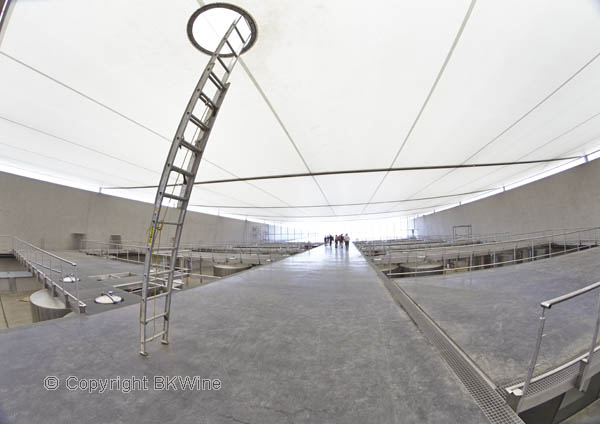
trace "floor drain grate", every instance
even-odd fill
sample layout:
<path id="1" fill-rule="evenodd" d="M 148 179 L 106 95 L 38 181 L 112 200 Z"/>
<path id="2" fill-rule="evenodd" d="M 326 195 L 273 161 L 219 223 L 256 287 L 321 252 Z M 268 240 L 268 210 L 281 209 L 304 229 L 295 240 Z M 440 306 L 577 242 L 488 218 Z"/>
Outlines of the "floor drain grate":
<path id="1" fill-rule="evenodd" d="M 523 424 L 523 422 L 515 412 L 505 403 L 505 399 L 497 392 L 493 384 L 485 378 L 467 358 L 464 354 L 411 298 L 394 282 L 383 276 L 385 286 L 386 286 L 396 301 L 400 304 L 422 332 L 438 350 L 443 358 L 468 390 L 491 424 Z"/>

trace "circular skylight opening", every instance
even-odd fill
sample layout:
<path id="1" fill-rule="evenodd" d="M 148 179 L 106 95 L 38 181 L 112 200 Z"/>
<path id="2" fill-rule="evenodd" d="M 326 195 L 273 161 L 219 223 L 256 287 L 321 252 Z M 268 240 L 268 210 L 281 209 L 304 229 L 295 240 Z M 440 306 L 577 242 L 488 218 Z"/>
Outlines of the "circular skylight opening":
<path id="1" fill-rule="evenodd" d="M 234 21 L 237 22 L 236 27 L 227 39 L 237 54 L 242 54 L 252 47 L 256 41 L 257 35 L 257 27 L 255 22 L 249 13 L 237 6 L 226 3 L 212 3 L 202 7 L 193 13 L 188 21 L 187 30 L 188 37 L 191 43 L 199 50 L 209 55 L 214 54 L 220 42 Z M 233 54 L 230 47 L 226 44 L 221 51 L 220 57 L 231 57 Z"/>

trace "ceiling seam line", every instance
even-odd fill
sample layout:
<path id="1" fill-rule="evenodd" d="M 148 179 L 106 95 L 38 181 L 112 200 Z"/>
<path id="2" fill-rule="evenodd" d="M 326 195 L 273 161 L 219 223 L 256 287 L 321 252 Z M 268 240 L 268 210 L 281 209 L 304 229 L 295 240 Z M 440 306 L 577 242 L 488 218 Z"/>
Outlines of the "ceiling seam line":
<path id="1" fill-rule="evenodd" d="M 506 186 L 510 186 L 511 185 L 516 184 L 526 179 L 535 177 L 547 171 L 542 171 L 527 177 L 523 178 L 523 180 L 515 181 L 514 183 L 510 183 L 496 189 L 496 190 L 501 189 L 504 191 L 502 192 L 506 191 Z M 582 156 L 581 158 L 575 159 L 570 160 L 567 164 L 574 161 L 582 158 L 586 156 Z M 387 211 L 385 212 L 387 213 L 391 213 L 395 212 L 391 209 Z M 522 185 L 526 185 L 538 181 L 536 180 Z M 555 169 L 563 165 L 558 165 L 557 167 L 549 169 L 551 170 Z M 452 207 L 461 206 L 460 202 L 459 205 L 456 205 Z M 485 199 L 485 197 L 482 199 L 477 199 L 476 201 Z M 531 169 L 535 168 L 535 166 L 528 168 Z M 435 210 L 433 210 L 433 213 L 435 213 Z M 443 212 L 444 210 L 440 211 L 438 212 Z M 521 187 L 522 186 L 518 186 L 517 188 Z M 440 205 L 443 206 L 448 206 L 446 205 Z M 494 190 L 489 190 L 492 191 Z M 496 193 L 499 194 L 501 193 Z"/>
<path id="2" fill-rule="evenodd" d="M 597 54 L 570 77 L 555 89 L 547 96 L 543 100 L 539 102 L 531 109 L 523 115 L 516 121 L 508 127 L 497 136 L 463 162 L 464 163 L 471 159 L 480 152 L 498 139 L 535 110 L 551 97 L 581 72 L 597 58 L 600 56 L 600 52 Z M 413 196 L 421 192 L 429 187 L 441 179 L 445 177 L 455 170 L 451 170 L 431 183 L 414 193 Z"/>
<path id="3" fill-rule="evenodd" d="M 13 149 L 21 151 L 30 154 L 39 156 L 45 159 L 49 159 L 53 161 L 61 162 L 70 166 L 74 166 L 76 167 L 85 169 L 94 172 L 105 175 L 110 175 L 114 176 L 114 174 L 104 171 L 96 169 L 86 166 L 72 162 L 66 161 L 66 160 L 50 156 L 37 152 L 14 146 L 1 142 L 0 141 L 0 145 Z M 126 179 L 132 181 L 134 180 Z"/>
<path id="4" fill-rule="evenodd" d="M 35 170 L 28 169 L 17 165 L 11 164 L 3 163 L 0 157 L 0 168 L 7 167 L 14 168 L 29 173 L 33 172 L 39 175 L 56 179 L 67 180 L 64 176 L 53 175 Z M 88 188 L 84 189 L 79 187 L 70 186 L 58 183 L 55 183 L 44 180 L 40 180 L 34 177 L 27 177 L 20 174 L 14 174 L 13 172 L 5 171 L 0 171 L 8 174 L 21 176 L 25 178 L 30 178 L 46 182 L 50 184 L 56 184 L 72 188 L 93 192 L 97 192 L 97 188 L 99 185 L 92 190 Z M 22 162 L 18 164 L 24 164 L 30 165 L 30 162 Z M 91 186 L 95 184 L 89 183 L 85 183 Z"/>
<path id="5" fill-rule="evenodd" d="M 114 113 L 132 123 L 171 143 L 171 140 L 159 133 L 116 110 L 100 102 L 80 91 L 41 71 L 10 55 L 0 50 L 0 54 L 40 75 L 73 92 L 81 96 L 97 105 L 102 107 Z M 239 179 L 239 177 L 233 173 L 217 165 L 204 157 L 205 161 L 231 175 Z M 288 203 L 283 201 L 276 196 L 247 182 L 247 184 L 260 190 L 285 204 Z"/>
<path id="6" fill-rule="evenodd" d="M 267 191 L 262 189 L 257 186 L 250 183 L 246 183 L 249 185 L 271 196 L 282 203 L 289 205 L 289 203 L 284 201 L 276 196 Z M 250 73 L 246 66 L 241 57 L 239 57 L 238 60 L 249 77 L 254 84 L 257 89 L 259 84 L 254 80 L 253 76 L 250 76 Z M 207 4 L 202 0 L 196 0 L 196 1 L 200 7 L 203 7 Z M 235 176 L 235 174 L 229 172 L 214 163 L 210 163 L 218 168 L 228 173 Z M 321 188 L 317 182 L 317 185 L 321 191 L 327 202 L 328 200 L 324 194 Z M 300 156 L 306 167 L 307 165 L 303 159 L 301 155 Z M 262 96 L 262 92 L 259 88 L 259 92 Z M 216 31 L 213 26 L 213 31 L 216 33 Z M 267 99 L 266 98 L 263 94 L 263 99 Z M 284 127 L 284 131 L 288 132 Z M 270 106 L 269 102 L 266 103 Z M 212 25 L 208 24 L 212 27 Z M 219 36 L 219 34 L 215 35 Z M 280 123 L 283 126 L 284 125 Z"/>
<path id="7" fill-rule="evenodd" d="M 18 166 L 24 164 L 36 167 L 39 165 L 26 161 L 21 161 L 17 164 L 4 163 L 4 166 L 15 168 L 30 173 L 32 172 L 41 175 L 48 177 L 69 181 L 68 176 L 52 174 L 35 169 L 34 170 L 25 168 Z M 93 191 L 88 189 L 84 189 L 82 190 L 91 191 L 97 193 L 97 189 L 101 186 L 97 180 L 96 182 L 78 182 L 81 184 L 86 185 L 95 186 Z M 0 171 L 3 172 L 14 175 L 18 175 L 27 178 L 33 179 L 41 181 L 35 177 L 29 177 L 18 174 L 13 174 L 12 172 L 4 171 Z M 42 181 L 51 184 L 55 184 L 68 187 L 75 188 L 75 187 L 58 183 L 54 183 L 49 181 L 41 180 Z M 55 170 L 49 169 L 45 169 L 45 171 L 53 171 Z M 2 159 L 0 157 L 0 162 Z M 1 161 L 0 166 L 1 168 Z"/>
<path id="8" fill-rule="evenodd" d="M 39 74 L 61 86 L 83 97 L 99 106 L 100 106 L 114 113 L 132 123 L 144 129 L 161 138 L 171 142 L 171 140 L 141 123 L 127 116 L 113 108 L 108 106 L 84 93 L 39 70 L 32 66 L 14 57 L 3 51 L 0 51 L 0 54 L 17 63 Z"/>
<path id="9" fill-rule="evenodd" d="M 55 161 L 62 162 L 70 166 L 76 166 L 80 168 L 88 169 L 98 174 L 111 175 L 110 173 L 84 166 L 71 162 L 61 159 L 49 156 L 36 152 L 31 151 L 23 148 L 12 146 L 5 143 L 0 142 L 0 144 L 9 148 L 22 151 L 39 156 L 43 158 L 50 159 Z M 252 206 L 252 204 L 244 201 L 235 197 L 230 196 L 211 190 L 207 188 L 203 188 L 212 193 L 214 193 L 245 204 L 250 205 L 250 207 L 259 208 L 259 206 Z M 35 163 L 30 162 L 23 162 L 32 165 Z M 100 186 L 100 190 L 102 190 L 102 186 Z"/>
<path id="10" fill-rule="evenodd" d="M 392 212 L 372 212 L 366 213 L 352 214 L 338 215 L 335 217 L 329 215 L 309 216 L 301 217 L 303 216 L 275 216 L 278 218 L 328 218 L 345 217 L 354 216 L 375 215 L 392 214 L 390 213 L 407 212 L 416 211 L 445 206 L 440 204 L 441 205 L 436 205 L 418 208 L 413 208 Z M 241 214 L 240 216 L 245 216 L 257 218 L 266 217 L 271 217 L 268 215 L 245 215 Z M 393 216 L 389 216 L 389 218 L 393 218 L 399 216 L 395 215 Z M 399 215 L 401 216 L 407 216 L 405 215 Z"/>
<path id="11" fill-rule="evenodd" d="M 439 71 L 420 109 L 396 154 L 391 162 L 390 167 L 391 168 L 399 156 L 413 132 L 436 88 L 449 62 L 469 20 L 477 0 L 471 0 L 468 9 L 454 38 L 453 42 Z M 368 201 L 369 202 L 373 199 L 383 184 L 389 174 L 387 172 L 382 178 L 372 194 Z M 368 206 L 368 203 L 363 209 L 363 213 Z"/>
<path id="12" fill-rule="evenodd" d="M 136 125 L 158 137 L 170 143 L 173 141 L 156 131 L 133 119 L 113 108 L 72 87 L 26 63 L 10 55 L 3 51 L 0 51 L 0 54 L 42 76 L 67 89 L 75 93 L 97 105 L 111 112 Z M 234 176 L 236 175 L 220 167 L 218 168 Z M 207 162 L 218 167 L 216 164 L 212 163 L 209 159 L 203 158 Z"/>
<path id="13" fill-rule="evenodd" d="M 421 198 L 392 200 L 386 201 L 373 202 L 372 204 L 379 204 L 396 203 L 418 201 L 439 199 L 442 198 L 455 197 L 463 195 L 476 194 L 492 191 L 498 189 L 498 187 L 493 188 L 468 192 L 445 195 L 434 196 Z M 299 208 L 326 208 L 330 206 L 326 204 L 321 205 L 296 205 L 291 207 L 279 206 L 269 206 L 253 207 L 260 209 L 283 209 L 290 208 L 294 209 Z M 214 208 L 237 208 L 241 209 L 246 208 L 245 206 L 211 205 L 202 205 L 196 204 L 191 206 Z M 341 207 L 354 206 L 361 206 L 365 203 L 359 203 L 332 204 L 331 206 Z M 250 209 L 252 206 L 248 206 Z"/>
<path id="14" fill-rule="evenodd" d="M 81 148 L 117 161 L 122 162 L 127 164 L 141 169 L 151 173 L 160 174 L 159 172 L 150 169 L 126 160 L 108 154 L 87 146 L 85 146 L 56 135 L 22 123 L 0 115 L 0 119 L 9 122 L 13 124 L 39 133 L 58 140 L 71 145 Z"/>
<path id="15" fill-rule="evenodd" d="M 517 161 L 531 154 L 540 149 L 545 147 L 550 144 L 566 135 L 597 117 L 600 116 L 600 111 L 590 117 L 557 136 L 538 147 L 532 150 L 526 154 L 517 159 Z M 500 170 L 494 170 L 487 174 L 480 178 L 485 178 Z M 460 189 L 469 183 L 466 183 L 454 188 L 455 190 Z M 564 158 L 565 161 L 571 158 Z M 560 158 L 563 155 L 559 155 Z M 586 143 L 590 141 L 589 139 Z"/>
<path id="16" fill-rule="evenodd" d="M 241 209 L 246 208 L 250 209 L 251 208 L 255 208 L 260 209 L 260 207 L 254 206 L 252 206 L 252 204 L 245 201 L 239 199 L 235 197 L 231 196 L 218 192 L 208 189 L 204 189 L 206 190 L 214 194 L 215 194 L 234 200 L 250 205 L 249 206 L 241 208 Z M 195 207 L 204 207 L 206 206 L 189 204 L 188 206 Z M 215 209 L 225 209 L 224 207 L 218 206 L 216 206 L 211 208 Z M 277 215 L 273 215 L 271 216 L 275 216 Z M 207 207 L 210 208 L 212 207 Z"/>
<path id="17" fill-rule="evenodd" d="M 552 91 L 528 111 L 520 117 L 512 124 L 491 140 L 489 142 L 466 159 L 463 163 L 465 163 L 471 159 L 493 143 L 528 116 L 532 113 L 539 107 L 542 105 L 577 76 L 582 72 L 600 56 L 600 52 L 595 55 L 582 66 L 578 70 Z M 412 195 L 415 195 L 421 192 L 448 175 L 455 170 L 451 170 L 416 192 Z"/>
<path id="18" fill-rule="evenodd" d="M 242 57 L 239 57 L 239 62 L 249 78 L 271 111 L 296 151 L 304 165 L 309 172 L 312 172 L 296 145 L 291 136 L 271 104 L 266 95 L 250 71 Z M 313 176 L 313 180 L 327 203 L 330 203 L 322 188 L 316 179 Z M 195 0 L 202 7 L 207 4 L 202 0 Z M 283 203 L 288 204 L 275 196 L 272 196 Z M 331 209 L 335 216 L 335 211 L 331 208 Z M 252 185 L 254 188 L 259 188 L 253 185 Z"/>
<path id="19" fill-rule="evenodd" d="M 302 162 L 308 171 L 312 172 L 309 166 L 286 127 L 262 88 L 246 64 L 244 60 L 240 57 L 239 61 L 242 67 L 262 98 L 278 123 L 300 158 Z M 330 202 L 324 191 L 314 176 L 312 178 L 327 203 L 331 203 Z M 336 215 L 335 211 L 331 208 L 334 215 Z"/>
<path id="20" fill-rule="evenodd" d="M 600 111 L 587 119 L 574 126 L 556 137 L 548 141 L 542 145 L 537 147 L 536 148 L 521 156 L 518 160 L 530 155 L 543 148 L 551 144 L 578 128 L 584 125 L 590 121 L 600 116 Z"/>
<path id="21" fill-rule="evenodd" d="M 587 62 L 566 80 L 562 83 L 549 94 L 540 101 L 533 107 L 519 118 L 512 124 L 491 140 L 485 145 L 478 150 L 473 154 L 467 158 L 464 162 L 468 161 L 488 147 L 513 128 L 517 125 L 524 119 L 532 113 L 539 107 L 548 100 L 561 89 L 565 86 L 577 76 L 584 70 L 600 56 L 600 51 L 594 57 Z"/>
<path id="22" fill-rule="evenodd" d="M 284 204 L 289 205 L 289 203 L 283 200 L 271 193 L 266 190 L 251 183 L 246 181 L 240 181 L 238 182 L 243 182 L 248 185 L 272 197 L 278 201 Z M 214 163 L 210 164 L 225 172 L 229 174 L 234 176 L 235 178 L 240 179 L 240 177 L 233 173 L 225 169 Z"/>

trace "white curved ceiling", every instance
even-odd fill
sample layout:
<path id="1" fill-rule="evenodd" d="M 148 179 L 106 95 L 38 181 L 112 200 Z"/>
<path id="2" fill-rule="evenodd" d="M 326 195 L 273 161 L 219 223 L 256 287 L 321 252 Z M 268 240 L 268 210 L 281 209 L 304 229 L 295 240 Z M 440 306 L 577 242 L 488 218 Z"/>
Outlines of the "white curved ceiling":
<path id="1" fill-rule="evenodd" d="M 197 180 L 347 170 L 524 161 L 586 155 L 600 146 L 600 6 L 599 0 L 563 1 L 382 0 L 367 2 L 344 0 L 241 0 L 234 2 L 252 13 L 259 27 L 258 42 L 233 72 L 232 84 L 205 153 Z M 105 193 L 152 201 L 154 189 L 111 190 L 106 187 L 157 184 L 169 144 L 191 91 L 208 59 L 189 44 L 185 29 L 188 17 L 200 6 L 196 0 L 146 1 L 15 0 L 0 49 L 0 166 L 89 187 L 103 187 Z M 237 182 L 196 186 L 193 196 L 194 209 L 276 220 L 375 218 L 412 215 L 472 198 L 477 192 L 499 188 L 567 161 L 494 167 L 382 172 Z"/>

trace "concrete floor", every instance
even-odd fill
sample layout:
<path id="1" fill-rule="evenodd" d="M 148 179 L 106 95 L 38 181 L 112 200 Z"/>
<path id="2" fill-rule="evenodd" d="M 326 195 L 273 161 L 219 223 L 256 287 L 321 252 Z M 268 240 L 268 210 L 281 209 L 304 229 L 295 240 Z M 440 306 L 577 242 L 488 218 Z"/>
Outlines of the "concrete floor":
<path id="1" fill-rule="evenodd" d="M 36 291 L 20 291 L 8 293 L 6 292 L 0 293 L 0 307 L 1 311 L 0 322 L 0 329 L 7 328 L 12 328 L 33 323 L 32 322 L 32 316 L 29 303 L 29 296 Z"/>
<path id="2" fill-rule="evenodd" d="M 396 279 L 396 283 L 405 290 L 478 365 L 493 381 L 500 385 L 523 379 L 534 349 L 541 309 L 540 302 L 588 285 L 600 280 L 600 249 L 591 249 L 550 259 L 506 267 L 467 273 L 460 273 L 429 277 Z M 548 312 L 543 343 L 536 373 L 563 363 L 586 350 L 591 341 L 597 308 L 598 291 L 587 296 L 555 306 Z"/>
<path id="3" fill-rule="evenodd" d="M 596 424 L 600 423 L 600 400 L 598 400 L 593 403 L 573 416 L 562 422 L 562 424 Z"/>
<path id="4" fill-rule="evenodd" d="M 17 292 L 10 291 L 7 279 L 3 279 L 2 284 L 0 284 L 0 329 L 11 328 L 32 323 L 32 316 L 28 300 L 30 295 L 43 287 L 39 284 L 35 278 L 31 277 L 29 278 L 17 278 Z M 0 259 L 0 272 L 9 272 L 13 271 L 20 272 L 27 270 L 13 258 L 4 257 Z"/>
<path id="5" fill-rule="evenodd" d="M 253 269 L 218 282 L 186 291 L 173 297 L 171 345 L 150 344 L 148 359 L 138 355 L 138 306 L 126 306 L 109 313 L 57 320 L 18 329 L 0 331 L 0 355 L 8 366 L 0 367 L 0 423 L 71 422 L 102 423 L 363 423 L 483 423 L 488 422 L 472 398 L 407 316 L 394 302 L 373 270 L 354 247 L 347 251 L 333 248 L 319 247 L 273 264 Z M 93 394 L 65 389 L 65 379 L 69 376 L 83 378 L 149 377 L 151 390 L 125 394 L 116 389 Z M 153 391 L 153 376 L 198 376 L 221 379 L 222 389 L 210 391 Z M 50 375 L 59 377 L 59 389 L 52 391 L 44 390 L 43 380 Z"/>
<path id="6" fill-rule="evenodd" d="M 86 303 L 86 313 L 91 314 L 97 313 L 119 308 L 131 304 L 136 304 L 140 301 L 140 297 L 134 294 L 113 287 L 114 285 L 123 283 L 141 281 L 143 273 L 143 265 L 121 261 L 108 259 L 75 251 L 54 251 L 53 253 L 63 258 L 77 263 L 78 277 L 80 279 L 79 286 L 79 296 L 81 300 Z M 123 298 L 123 302 L 118 304 L 113 304 L 101 305 L 94 303 L 94 299 L 109 290 L 112 290 Z M 129 277 L 117 279 L 106 279 L 101 281 L 95 276 L 118 273 L 124 273 L 129 272 L 135 275 Z M 67 283 L 67 287 L 73 287 L 73 285 Z"/>

